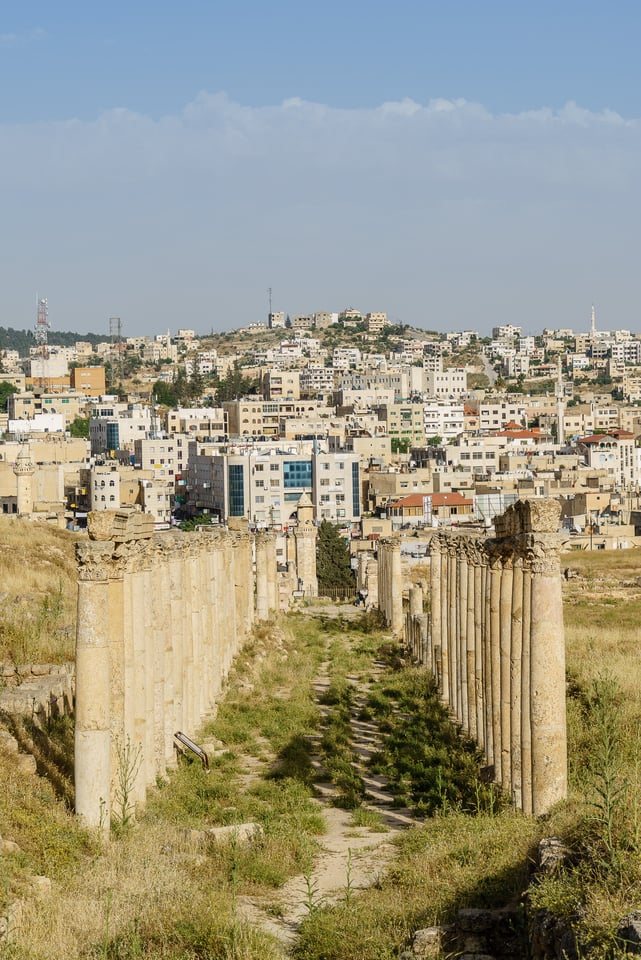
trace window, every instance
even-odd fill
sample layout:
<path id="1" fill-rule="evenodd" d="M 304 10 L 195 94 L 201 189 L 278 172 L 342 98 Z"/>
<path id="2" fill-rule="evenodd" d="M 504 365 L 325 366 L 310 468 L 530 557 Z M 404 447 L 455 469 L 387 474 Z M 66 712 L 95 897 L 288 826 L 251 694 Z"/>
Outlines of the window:
<path id="1" fill-rule="evenodd" d="M 264 495 L 260 495 L 255 497 L 255 500 L 256 504 L 263 504 L 265 499 Z"/>
<path id="2" fill-rule="evenodd" d="M 271 464 L 270 465 L 270 471 L 274 472 L 279 470 L 279 464 L 277 463 L 273 463 Z"/>

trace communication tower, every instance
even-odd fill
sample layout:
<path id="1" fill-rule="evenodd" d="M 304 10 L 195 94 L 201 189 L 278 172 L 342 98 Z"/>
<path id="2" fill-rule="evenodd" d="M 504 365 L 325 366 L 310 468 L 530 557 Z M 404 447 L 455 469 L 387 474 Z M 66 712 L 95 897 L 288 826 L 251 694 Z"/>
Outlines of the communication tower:
<path id="1" fill-rule="evenodd" d="M 48 305 L 46 297 L 37 299 L 37 317 L 34 332 L 37 356 L 43 359 L 48 359 L 48 332 L 50 328 L 50 324 L 48 318 Z"/>
<path id="2" fill-rule="evenodd" d="M 109 317 L 109 329 L 111 348 L 111 359 L 113 374 L 113 380 L 120 389 L 122 384 L 123 372 L 123 355 L 122 332 L 122 323 L 120 317 Z"/>

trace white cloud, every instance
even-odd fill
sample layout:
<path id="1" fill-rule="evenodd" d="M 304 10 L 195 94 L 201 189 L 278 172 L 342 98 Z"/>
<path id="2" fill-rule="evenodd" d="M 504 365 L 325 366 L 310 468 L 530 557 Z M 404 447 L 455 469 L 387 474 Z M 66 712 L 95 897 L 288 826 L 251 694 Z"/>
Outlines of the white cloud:
<path id="1" fill-rule="evenodd" d="M 518 308 L 540 314 L 544 304 L 561 311 L 581 296 L 602 301 L 594 277 L 619 310 L 636 308 L 636 265 L 632 271 L 641 207 L 641 123 L 609 111 L 591 112 L 570 101 L 562 107 L 495 116 L 482 105 L 460 99 L 403 100 L 368 109 L 338 109 L 293 97 L 274 106 L 252 107 L 203 91 L 178 114 L 153 119 L 120 107 L 89 122 L 77 120 L 26 125 L 0 125 L 0 195 L 5 229 L 0 251 L 16 258 L 14 284 L 41 283 L 30 273 L 49 269 L 71 301 L 70 278 L 79 290 L 77 303 L 86 303 L 87 287 L 98 284 L 106 297 L 103 272 L 110 276 L 110 296 L 127 296 L 137 313 L 148 312 L 164 326 L 184 310 L 205 310 L 213 295 L 217 316 L 204 318 L 204 326 L 243 322 L 259 294 L 269 283 L 291 290 L 283 309 L 304 310 L 361 298 L 407 320 L 445 326 L 475 322 L 486 330 L 498 316 L 511 319 Z M 39 249 L 42 217 L 56 240 L 55 249 Z"/>

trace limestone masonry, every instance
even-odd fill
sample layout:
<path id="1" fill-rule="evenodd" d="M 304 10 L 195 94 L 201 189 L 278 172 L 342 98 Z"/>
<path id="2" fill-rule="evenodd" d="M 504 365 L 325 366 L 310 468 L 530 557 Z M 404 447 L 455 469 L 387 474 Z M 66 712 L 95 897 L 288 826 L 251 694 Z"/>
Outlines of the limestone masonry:
<path id="1" fill-rule="evenodd" d="M 79 568 L 76 673 L 75 787 L 76 811 L 88 824 L 106 829 L 121 797 L 123 775 L 131 776 L 131 804 L 144 801 L 147 787 L 175 763 L 174 734 L 178 729 L 192 735 L 214 708 L 230 664 L 257 619 L 267 619 L 278 603 L 276 556 L 272 536 L 263 533 L 256 541 L 254 574 L 254 538 L 243 532 L 234 533 L 216 529 L 188 534 L 176 531 L 153 533 L 153 518 L 141 513 L 116 513 L 97 516 L 90 530 L 91 541 L 76 544 Z"/>

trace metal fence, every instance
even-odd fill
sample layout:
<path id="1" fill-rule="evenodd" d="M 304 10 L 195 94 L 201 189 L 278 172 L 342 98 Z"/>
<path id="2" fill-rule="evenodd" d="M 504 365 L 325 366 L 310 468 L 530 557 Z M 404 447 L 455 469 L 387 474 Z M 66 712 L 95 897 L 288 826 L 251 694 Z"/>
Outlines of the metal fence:
<path id="1" fill-rule="evenodd" d="M 324 586 L 319 585 L 318 595 L 321 597 L 329 598 L 336 601 L 354 600 L 356 596 L 356 587 L 355 584 L 350 586 Z"/>

